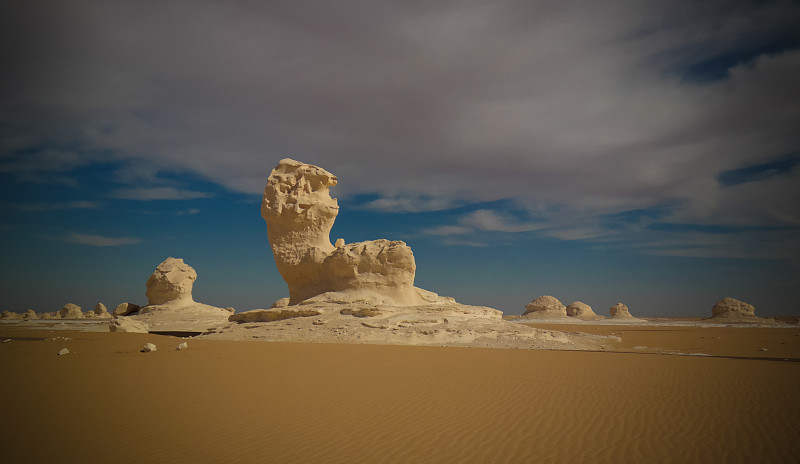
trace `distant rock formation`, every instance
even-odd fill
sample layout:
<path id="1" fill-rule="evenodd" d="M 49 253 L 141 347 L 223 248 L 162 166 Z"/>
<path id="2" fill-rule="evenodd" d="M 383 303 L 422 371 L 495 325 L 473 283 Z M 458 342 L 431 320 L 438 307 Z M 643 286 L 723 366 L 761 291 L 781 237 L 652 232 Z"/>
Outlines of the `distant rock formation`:
<path id="1" fill-rule="evenodd" d="M 146 282 L 146 295 L 148 299 L 148 305 L 159 305 L 167 303 L 182 304 L 188 304 L 193 302 L 192 295 L 193 284 L 197 278 L 197 273 L 192 267 L 184 263 L 183 259 L 178 259 L 169 257 L 158 265 Z"/>
<path id="2" fill-rule="evenodd" d="M 556 298 L 552 296 L 544 295 L 546 296 L 539 296 L 526 305 L 526 310 L 521 317 L 552 318 L 565 318 L 567 315 L 565 306 Z"/>
<path id="3" fill-rule="evenodd" d="M 584 303 L 580 301 L 575 301 L 566 306 L 566 312 L 567 316 L 571 317 L 575 317 L 584 320 L 598 320 L 603 318 L 596 314 L 589 305 Z"/>
<path id="4" fill-rule="evenodd" d="M 729 297 L 725 297 L 717 302 L 712 308 L 712 317 L 720 316 L 731 317 L 755 317 L 755 311 L 754 306 L 739 300 L 734 299 Z"/>
<path id="5" fill-rule="evenodd" d="M 5 310 L 1 312 L 0 313 L 0 319 L 21 319 L 22 315 L 18 313 L 11 311 Z"/>
<path id="6" fill-rule="evenodd" d="M 338 292 L 340 297 L 352 300 L 368 300 L 381 304 L 400 306 L 420 305 L 428 303 L 413 286 L 416 267 L 412 250 L 403 241 L 378 240 L 346 244 L 343 239 L 336 240 L 336 246 L 331 244 L 329 235 L 339 210 L 337 200 L 330 196 L 329 188 L 337 184 L 337 177 L 322 168 L 286 158 L 280 161 L 269 176 L 262 200 L 261 213 L 267 224 L 268 238 L 280 273 L 288 285 L 291 305 L 328 292 Z"/>
<path id="7" fill-rule="evenodd" d="M 762 324 L 773 325 L 782 324 L 784 323 L 777 319 L 756 316 L 754 306 L 742 301 L 728 297 L 718 301 L 712 308 L 712 317 L 705 320 L 716 323 L 729 323 Z"/>
<path id="8" fill-rule="evenodd" d="M 629 308 L 625 304 L 621 303 L 617 303 L 609 309 L 611 319 L 633 319 L 633 317 L 629 311 Z"/>
<path id="9" fill-rule="evenodd" d="M 34 310 L 30 309 L 29 309 L 23 314 L 23 318 L 30 320 L 34 319 L 38 319 L 39 317 Z"/>
<path id="10" fill-rule="evenodd" d="M 80 319 L 85 318 L 81 310 L 81 307 L 71 303 L 65 304 L 58 313 L 58 317 L 61 319 Z"/>
<path id="11" fill-rule="evenodd" d="M 106 307 L 103 303 L 97 303 L 94 309 L 94 317 L 97 318 L 110 318 L 111 316 L 108 311 Z"/>

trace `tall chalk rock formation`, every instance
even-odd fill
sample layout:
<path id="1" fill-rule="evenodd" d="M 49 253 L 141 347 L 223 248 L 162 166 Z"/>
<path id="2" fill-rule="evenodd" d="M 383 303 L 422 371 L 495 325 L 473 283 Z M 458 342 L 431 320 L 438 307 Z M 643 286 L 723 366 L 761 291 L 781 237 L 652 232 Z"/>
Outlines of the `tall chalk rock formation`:
<path id="1" fill-rule="evenodd" d="M 291 306 L 322 294 L 336 292 L 346 301 L 359 300 L 398 306 L 410 306 L 428 303 L 427 292 L 421 292 L 413 286 L 416 267 L 412 250 L 403 242 L 384 239 L 346 244 L 343 239 L 337 240 L 336 245 L 331 244 L 329 235 L 339 210 L 337 200 L 331 197 L 329 189 L 337 184 L 337 177 L 322 168 L 286 158 L 280 161 L 269 176 L 262 200 L 261 213 L 266 222 L 269 240 L 279 272 L 288 285 Z"/>

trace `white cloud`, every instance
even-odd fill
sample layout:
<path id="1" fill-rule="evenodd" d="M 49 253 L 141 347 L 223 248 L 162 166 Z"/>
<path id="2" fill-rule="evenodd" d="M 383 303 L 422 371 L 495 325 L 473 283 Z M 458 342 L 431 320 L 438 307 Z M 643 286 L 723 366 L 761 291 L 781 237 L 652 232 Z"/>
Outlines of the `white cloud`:
<path id="1" fill-rule="evenodd" d="M 65 241 L 72 243 L 100 247 L 112 247 L 130 245 L 140 243 L 141 239 L 134 237 L 108 237 L 97 235 L 75 233 L 71 233 L 65 237 Z"/>
<path id="2" fill-rule="evenodd" d="M 188 190 L 185 190 L 172 187 L 140 187 L 138 188 L 128 188 L 116 189 L 110 193 L 110 197 L 120 199 L 139 200 L 143 201 L 158 200 L 187 200 L 214 197 L 211 193 Z"/>
<path id="3" fill-rule="evenodd" d="M 0 150 L 14 154 L 46 141 L 58 146 L 81 146 L 81 151 L 50 147 L 31 159 L 18 155 L 0 160 L 0 172 L 35 174 L 41 170 L 67 170 L 101 158 L 141 165 L 129 176 L 144 179 L 161 169 L 197 174 L 236 191 L 257 194 L 276 161 L 287 156 L 320 165 L 339 176 L 342 195 L 378 194 L 366 208 L 400 212 L 438 211 L 470 203 L 504 200 L 562 208 L 565 213 L 543 217 L 553 236 L 578 239 L 596 236 L 584 226 L 603 214 L 670 204 L 674 211 L 668 220 L 731 224 L 787 225 L 799 217 L 787 199 L 796 198 L 800 183 L 772 182 L 759 187 L 723 188 L 714 181 L 719 172 L 759 164 L 800 148 L 800 89 L 800 51 L 758 50 L 763 44 L 797 43 L 800 5 L 784 0 L 738 4 L 735 8 L 724 2 L 625 1 L 615 2 L 431 2 L 410 8 L 382 4 L 340 5 L 300 1 L 258 7 L 240 2 L 208 2 L 197 8 L 164 1 L 154 10 L 139 10 L 122 1 L 56 6 L 11 20 L 8 43 L 28 43 L 30 30 L 53 30 L 35 41 L 24 61 L 9 66 L 10 95 L 0 100 Z M 160 185 L 114 191 L 114 198 L 153 199 L 204 198 L 209 194 Z M 538 225 L 479 216 L 460 226 L 478 230 L 520 232 L 534 230 Z M 692 79 L 706 67 L 739 54 L 746 63 L 731 62 L 717 73 L 728 78 L 714 80 Z M 59 54 L 50 54 L 54 40 L 62 41 Z M 455 236 L 460 228 L 438 230 Z"/>
<path id="4" fill-rule="evenodd" d="M 507 215 L 491 210 L 482 209 L 473 212 L 461 218 L 460 222 L 465 225 L 473 227 L 480 230 L 512 233 L 525 232 L 541 229 L 544 225 L 535 223 L 522 223 Z"/>
<path id="5" fill-rule="evenodd" d="M 81 201 L 46 203 L 14 203 L 8 204 L 12 207 L 19 210 L 32 212 L 69 209 L 97 209 L 101 208 L 103 204 L 101 202 L 81 200 Z"/>

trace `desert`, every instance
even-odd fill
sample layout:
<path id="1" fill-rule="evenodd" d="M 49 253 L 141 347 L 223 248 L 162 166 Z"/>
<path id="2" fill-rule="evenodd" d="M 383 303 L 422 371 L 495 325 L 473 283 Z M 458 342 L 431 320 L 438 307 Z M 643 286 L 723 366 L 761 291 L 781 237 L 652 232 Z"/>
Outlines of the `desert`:
<path id="1" fill-rule="evenodd" d="M 328 191 L 338 178 L 319 167 L 284 158 L 271 173 L 261 206 L 276 264 L 291 294 L 266 308 L 241 311 L 196 302 L 193 293 L 199 273 L 181 258 L 166 257 L 144 282 L 146 304 L 119 303 L 111 314 L 102 302 L 87 312 L 70 302 L 54 313 L 4 311 L 0 320 L 0 364 L 3 369 L 4 417 L 9 426 L 2 439 L 3 456 L 11 462 L 144 462 L 362 462 L 366 463 L 607 462 L 797 462 L 800 452 L 796 387 L 800 379 L 800 327 L 796 318 L 757 317 L 754 305 L 728 297 L 718 300 L 706 318 L 635 317 L 626 303 L 615 303 L 604 318 L 580 300 L 566 306 L 551 294 L 535 297 L 520 315 L 508 315 L 491 307 L 467 305 L 414 286 L 416 267 L 414 255 L 407 243 L 382 239 L 345 244 L 344 238 L 330 244 L 329 235 L 339 207 Z"/>

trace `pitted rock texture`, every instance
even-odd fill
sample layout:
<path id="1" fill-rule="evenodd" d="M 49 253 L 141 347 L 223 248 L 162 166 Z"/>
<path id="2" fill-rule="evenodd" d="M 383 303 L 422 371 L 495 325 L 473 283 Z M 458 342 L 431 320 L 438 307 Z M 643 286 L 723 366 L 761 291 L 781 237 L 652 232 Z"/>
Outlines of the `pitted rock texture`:
<path id="1" fill-rule="evenodd" d="M 193 302 L 192 297 L 192 289 L 194 282 L 198 275 L 192 267 L 184 263 L 183 259 L 178 259 L 170 257 L 158 265 L 146 282 L 146 295 L 148 299 L 148 305 L 158 305 L 172 302 L 189 303 Z"/>
<path id="2" fill-rule="evenodd" d="M 267 224 L 268 236 L 278 269 L 288 286 L 291 305 L 328 292 L 353 293 L 349 298 L 377 299 L 385 305 L 411 306 L 427 303 L 413 286 L 416 267 L 412 250 L 402 241 L 379 240 L 346 244 L 342 238 L 332 245 L 329 234 L 339 211 L 337 200 L 330 196 L 329 188 L 337 184 L 336 176 L 319 167 L 283 158 L 269 176 L 262 200 L 261 213 Z"/>

